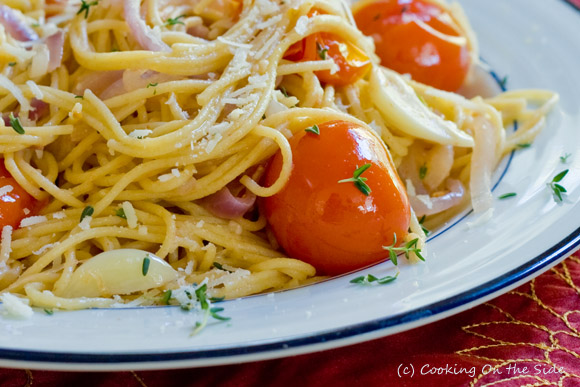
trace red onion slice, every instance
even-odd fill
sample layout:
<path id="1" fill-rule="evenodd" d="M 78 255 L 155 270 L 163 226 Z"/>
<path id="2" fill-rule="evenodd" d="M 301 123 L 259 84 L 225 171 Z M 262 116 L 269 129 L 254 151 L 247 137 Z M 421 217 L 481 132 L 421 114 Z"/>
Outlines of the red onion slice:
<path id="1" fill-rule="evenodd" d="M 77 95 L 83 95 L 86 89 L 90 89 L 95 95 L 99 96 L 109 87 L 114 83 L 121 79 L 123 75 L 123 70 L 117 70 L 113 71 L 106 71 L 89 73 L 79 77 L 77 84 L 73 88 L 72 92 Z"/>
<path id="2" fill-rule="evenodd" d="M 32 108 L 29 112 L 28 116 L 30 120 L 35 121 L 37 121 L 42 118 L 46 116 L 49 112 L 49 104 L 41 100 L 34 98 L 32 98 L 31 103 L 30 102 Z"/>
<path id="3" fill-rule="evenodd" d="M 25 42 L 38 40 L 39 38 L 36 32 L 24 23 L 25 22 L 21 19 L 16 11 L 10 7 L 0 4 L 0 24 L 2 24 L 6 30 L 14 39 Z"/>
<path id="4" fill-rule="evenodd" d="M 225 187 L 204 199 L 203 204 L 206 209 L 216 216 L 227 219 L 235 219 L 241 217 L 251 209 L 255 203 L 256 197 L 253 193 L 248 193 L 243 198 L 233 196 L 229 188 Z"/>
<path id="5" fill-rule="evenodd" d="M 60 30 L 46 39 L 45 42 L 48 48 L 49 52 L 49 57 L 48 72 L 51 72 L 61 66 L 63 56 L 65 36 L 64 31 Z"/>
<path id="6" fill-rule="evenodd" d="M 162 51 L 167 52 L 171 51 L 170 47 L 166 44 L 157 36 L 153 32 L 147 25 L 140 15 L 140 0 L 124 0 L 124 15 L 128 25 L 134 37 L 141 46 L 144 49 L 152 51 Z"/>
<path id="7" fill-rule="evenodd" d="M 415 196 L 409 195 L 409 199 L 412 207 L 418 217 L 425 215 L 432 215 L 446 210 L 461 203 L 465 194 L 465 190 L 462 183 L 460 181 L 452 179 L 447 179 L 446 185 L 449 192 L 443 196 L 433 197 L 426 195 L 419 195 Z"/>

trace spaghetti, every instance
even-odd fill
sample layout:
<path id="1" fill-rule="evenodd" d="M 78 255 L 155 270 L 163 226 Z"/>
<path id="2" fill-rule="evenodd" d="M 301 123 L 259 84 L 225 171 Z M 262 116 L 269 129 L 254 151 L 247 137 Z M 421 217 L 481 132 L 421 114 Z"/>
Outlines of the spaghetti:
<path id="1" fill-rule="evenodd" d="M 334 119 L 353 122 L 375 132 L 384 140 L 405 183 L 416 214 L 430 216 L 435 224 L 468 201 L 467 189 L 476 213 L 491 209 L 490 174 L 500 159 L 519 144 L 532 141 L 545 124 L 545 116 L 557 101 L 557 95 L 546 91 L 513 91 L 488 99 L 469 99 L 415 82 L 378 65 L 372 42 L 355 27 L 350 10 L 340 1 L 259 0 L 241 1 L 109 0 L 73 2 L 9 0 L 0 5 L 0 111 L 6 115 L 0 122 L 0 148 L 6 169 L 17 183 L 43 205 L 39 213 L 23 218 L 19 228 L 3 227 L 0 254 L 0 291 L 26 295 L 35 306 L 68 309 L 108 306 L 116 302 L 157 303 L 165 290 L 206 282 L 211 296 L 231 298 L 299 286 L 319 280 L 312 265 L 284 256 L 266 226 L 266 218 L 255 209 L 252 217 L 241 217 L 257 197 L 272 196 L 284 186 L 291 172 L 292 158 L 288 138 L 303 128 Z M 321 84 L 315 72 L 338 70 L 332 58 L 298 62 L 283 59 L 290 46 L 316 32 L 332 33 L 360 48 L 373 63 L 369 74 L 352 84 L 338 87 Z M 98 256 L 94 270 L 104 273 L 116 251 L 133 251 L 118 258 L 126 268 L 111 272 L 90 292 L 78 284 L 92 281 L 80 269 Z M 265 162 L 280 149 L 285 162 L 277 181 L 267 188 L 260 184 Z M 228 219 L 209 210 L 219 194 L 240 208 Z M 477 58 L 477 44 L 459 8 L 451 8 L 456 21 L 467 33 L 471 53 Z M 407 241 L 417 238 L 422 249 L 427 239 L 414 213 Z M 9 113 L 16 113 L 24 133 L 16 133 L 8 118 Z M 508 135 L 504 127 L 517 119 L 522 123 L 518 131 Z M 145 256 L 148 274 L 159 279 L 143 286 Z M 417 167 L 424 164 L 429 167 L 424 180 L 417 177 Z M 112 283 L 136 283 L 119 288 Z M 314 7 L 324 12 L 309 16 Z"/>

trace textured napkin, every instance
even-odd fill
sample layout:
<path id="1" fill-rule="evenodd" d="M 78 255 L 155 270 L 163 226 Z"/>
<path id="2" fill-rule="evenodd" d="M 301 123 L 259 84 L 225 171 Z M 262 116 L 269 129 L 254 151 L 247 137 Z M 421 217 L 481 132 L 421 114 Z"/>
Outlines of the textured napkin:
<path id="1" fill-rule="evenodd" d="M 357 345 L 301 356 L 236 365 L 182 370 L 105 373 L 71 373 L 0 369 L 0 386 L 104 386 L 108 387 L 159 386 L 259 386 L 267 385 L 336 386 L 351 385 L 381 386 L 387 385 L 408 386 L 489 386 L 499 387 L 555 385 L 567 387 L 580 386 L 580 254 L 576 253 L 554 268 L 522 286 L 489 302 L 447 319 L 403 333 Z"/>

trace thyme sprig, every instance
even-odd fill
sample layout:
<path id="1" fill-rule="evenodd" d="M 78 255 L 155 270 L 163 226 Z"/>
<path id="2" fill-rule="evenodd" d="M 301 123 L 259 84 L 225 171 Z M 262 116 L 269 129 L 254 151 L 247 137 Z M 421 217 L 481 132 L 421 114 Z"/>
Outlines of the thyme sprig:
<path id="1" fill-rule="evenodd" d="M 414 253 L 417 257 L 423 261 L 425 261 L 424 257 L 421 254 L 421 249 L 417 247 L 418 242 L 420 238 L 416 238 L 408 242 L 404 246 L 396 247 L 397 241 L 396 233 L 394 233 L 393 244 L 389 246 L 383 246 L 383 248 L 389 252 L 389 257 L 391 261 L 394 265 L 398 265 L 397 257 L 397 253 L 403 253 L 407 259 L 410 259 L 410 253 Z"/>
<path id="2" fill-rule="evenodd" d="M 88 17 L 89 11 L 91 6 L 94 6 L 98 4 L 98 0 L 88 2 L 85 0 L 81 0 L 81 5 L 79 11 L 77 12 L 77 16 L 78 15 L 84 12 L 84 16 L 86 20 Z"/>
<path id="3" fill-rule="evenodd" d="M 323 47 L 319 42 L 316 42 L 316 48 L 318 55 L 322 60 L 326 60 L 327 58 L 327 56 L 328 48 Z"/>
<path id="4" fill-rule="evenodd" d="M 13 129 L 16 132 L 21 135 L 25 134 L 25 131 L 20 122 L 19 118 L 15 117 L 13 113 L 11 112 L 9 115 L 9 119 L 10 125 Z"/>
<path id="5" fill-rule="evenodd" d="M 372 192 L 370 188 L 366 183 L 368 179 L 364 177 L 361 177 L 362 173 L 363 173 L 373 165 L 371 163 L 367 163 L 360 167 L 357 166 L 353 174 L 353 177 L 347 179 L 339 180 L 338 183 L 353 182 L 356 187 L 365 195 L 368 196 Z"/>
<path id="6" fill-rule="evenodd" d="M 567 170 L 562 171 L 555 176 L 554 177 L 550 183 L 547 183 L 548 187 L 552 190 L 553 196 L 555 201 L 558 203 L 563 201 L 563 194 L 568 192 L 567 191 L 561 184 L 559 184 L 564 177 L 568 174 L 569 170 L 570 169 L 565 169 Z"/>
<path id="7" fill-rule="evenodd" d="M 174 18 L 169 18 L 165 23 L 166 26 L 173 26 L 178 24 L 185 25 L 185 23 L 179 19 L 185 18 L 186 15 L 181 15 Z"/>
<path id="8" fill-rule="evenodd" d="M 387 276 L 379 278 L 371 274 L 368 274 L 364 276 L 357 277 L 350 281 L 350 283 L 364 285 L 371 285 L 375 284 L 382 285 L 387 284 L 396 280 L 399 274 L 398 272 L 393 276 Z"/>
<path id="9" fill-rule="evenodd" d="M 320 130 L 318 126 L 316 124 L 311 127 L 305 129 L 306 132 L 308 132 L 312 133 L 316 135 L 320 135 Z"/>

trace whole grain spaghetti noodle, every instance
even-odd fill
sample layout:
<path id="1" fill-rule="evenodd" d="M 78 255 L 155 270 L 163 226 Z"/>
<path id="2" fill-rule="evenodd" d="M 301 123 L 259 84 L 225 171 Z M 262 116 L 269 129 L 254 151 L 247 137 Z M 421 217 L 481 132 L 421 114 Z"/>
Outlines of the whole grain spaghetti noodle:
<path id="1" fill-rule="evenodd" d="M 377 133 L 386 144 L 405 183 L 414 211 L 407 241 L 419 237 L 419 248 L 424 248 L 426 237 L 416 216 L 428 215 L 434 224 L 470 202 L 477 213 L 491 212 L 490 174 L 505 154 L 534 138 L 545 124 L 545 116 L 559 99 L 554 93 L 540 90 L 510 91 L 489 99 L 465 97 L 426 86 L 378 65 L 372 41 L 356 29 L 349 9 L 342 1 L 262 0 L 157 0 L 91 1 L 7 0 L 0 3 L 0 113 L 0 150 L 5 168 L 21 187 L 43 205 L 39 212 L 23 218 L 19 228 L 3 227 L 0 254 L 0 291 L 26 295 L 35 306 L 68 309 L 109 306 L 115 303 L 154 304 L 168 290 L 205 282 L 212 296 L 231 298 L 299 286 L 320 280 L 311 264 L 285 256 L 268 230 L 264 216 L 257 209 L 244 218 L 244 211 L 223 214 L 215 206 L 220 197 L 247 211 L 256 197 L 272 196 L 282 188 L 291 174 L 292 154 L 288 140 L 296 132 L 317 123 L 338 120 L 353 122 Z M 316 32 L 332 33 L 357 46 L 369 56 L 373 67 L 362 79 L 343 87 L 322 84 L 315 72 L 337 70 L 332 58 L 298 62 L 283 59 L 291 45 Z M 260 184 L 265 162 L 280 149 L 285 162 L 278 180 L 268 188 Z M 477 43 L 459 6 L 451 6 L 456 23 L 465 30 L 472 56 L 477 59 Z M 91 266 L 104 275 L 98 282 L 88 286 Z M 505 127 L 518 120 L 520 130 L 508 134 Z M 416 176 L 419 165 L 430 167 L 422 180 Z M 14 131 L 15 112 L 24 133 Z M 97 261 L 91 259 L 104 252 L 111 253 Z M 324 11 L 313 16 L 312 8 Z"/>

